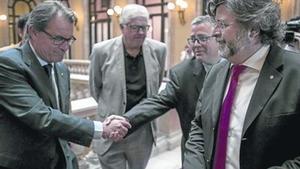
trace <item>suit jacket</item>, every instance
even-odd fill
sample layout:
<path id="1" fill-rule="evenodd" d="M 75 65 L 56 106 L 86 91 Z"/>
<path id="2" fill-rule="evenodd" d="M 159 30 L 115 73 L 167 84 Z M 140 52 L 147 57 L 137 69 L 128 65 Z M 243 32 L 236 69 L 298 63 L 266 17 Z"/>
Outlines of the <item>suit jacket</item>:
<path id="1" fill-rule="evenodd" d="M 95 44 L 91 55 L 90 76 L 90 86 L 91 94 L 98 103 L 98 115 L 101 121 L 110 115 L 122 115 L 125 113 L 126 103 L 126 85 L 125 74 L 124 53 L 123 49 L 122 36 L 120 36 L 115 38 Z M 149 97 L 157 93 L 163 77 L 166 53 L 166 45 L 160 42 L 146 38 L 142 46 L 146 75 L 147 97 Z M 97 145 L 95 143 L 95 151 L 99 154 L 105 153 L 111 145 L 112 141 L 104 139 L 100 139 Z"/>
<path id="2" fill-rule="evenodd" d="M 257 169 L 276 168 L 293 169 L 300 168 L 300 135 L 298 134 L 300 126 L 300 54 L 287 51 L 273 45 L 265 61 L 259 76 L 247 111 L 243 128 L 240 151 L 240 169 Z M 191 131 L 189 139 L 186 145 L 186 151 L 183 169 L 204 169 L 208 169 L 212 168 L 216 136 L 218 118 L 229 74 L 230 62 L 222 62 L 213 67 L 207 77 L 198 103 L 200 108 L 196 110 L 196 117 L 192 123 Z"/>
<path id="3" fill-rule="evenodd" d="M 24 46 L 1 53 L 0 60 L 0 131 L 1 135 L 0 140 L 0 166 L 16 169 L 48 169 L 52 163 L 52 159 L 59 155 L 65 159 L 67 169 L 77 168 L 76 158 L 65 140 L 87 146 L 89 145 L 93 137 L 94 129 L 93 122 L 75 117 L 68 116 L 70 109 L 70 89 L 69 72 L 66 66 L 62 63 L 55 63 L 54 68 L 56 74 L 59 93 L 59 98 L 61 111 L 57 110 L 57 106 L 54 92 L 51 92 L 50 82 L 48 76 L 32 51 L 27 42 Z"/>
<path id="4" fill-rule="evenodd" d="M 183 134 L 185 141 L 188 137 L 188 135 L 190 128 L 190 123 L 194 117 L 196 103 L 199 96 L 206 73 L 203 65 L 201 61 L 193 57 L 194 58 L 187 59 L 173 67 L 170 71 L 169 75 L 170 79 L 167 83 L 165 89 L 158 94 L 146 99 L 130 110 L 124 116 L 128 118 L 132 126 L 129 132 L 135 130 L 140 126 L 144 124 L 149 122 L 157 117 L 162 115 L 172 108 L 176 108 L 178 113 Z"/>

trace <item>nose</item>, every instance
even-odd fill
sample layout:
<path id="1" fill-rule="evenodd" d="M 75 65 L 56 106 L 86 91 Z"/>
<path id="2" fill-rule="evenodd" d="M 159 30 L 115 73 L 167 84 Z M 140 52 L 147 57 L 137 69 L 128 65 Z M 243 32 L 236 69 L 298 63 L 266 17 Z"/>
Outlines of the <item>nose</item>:
<path id="1" fill-rule="evenodd" d="M 194 46 L 204 45 L 203 44 L 205 43 L 199 40 L 196 40 L 194 44 Z"/>
<path id="2" fill-rule="evenodd" d="M 143 28 L 139 28 L 137 32 L 140 34 L 145 34 L 146 32 Z"/>
<path id="3" fill-rule="evenodd" d="M 70 46 L 68 41 L 65 41 L 59 46 L 61 50 L 62 49 L 65 53 L 69 48 Z"/>
<path id="4" fill-rule="evenodd" d="M 216 26 L 213 31 L 213 32 L 212 36 L 215 37 L 220 37 L 221 36 L 221 32 L 222 32 L 221 28 L 220 28 Z"/>

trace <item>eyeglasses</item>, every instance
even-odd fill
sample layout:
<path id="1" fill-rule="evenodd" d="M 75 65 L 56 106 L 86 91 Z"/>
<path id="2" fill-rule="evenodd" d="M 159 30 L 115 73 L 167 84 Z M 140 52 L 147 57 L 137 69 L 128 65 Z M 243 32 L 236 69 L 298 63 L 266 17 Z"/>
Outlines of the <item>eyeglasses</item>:
<path id="1" fill-rule="evenodd" d="M 215 21 L 215 28 L 221 28 L 219 29 L 223 30 L 229 26 L 233 24 L 234 23 L 227 23 L 223 21 L 222 21 L 218 20 L 220 21 Z"/>
<path id="2" fill-rule="evenodd" d="M 135 32 L 139 32 L 141 29 L 143 32 L 147 32 L 149 30 L 150 26 L 151 25 L 134 25 L 126 24 L 126 26 L 131 30 L 129 31 Z"/>
<path id="3" fill-rule="evenodd" d="M 208 2 L 207 7 L 207 12 L 209 15 L 214 17 L 216 12 L 216 8 L 220 5 L 226 1 L 224 0 L 219 0 L 219 2 L 215 0 L 215 1 L 212 0 Z"/>
<path id="4" fill-rule="evenodd" d="M 195 35 L 191 36 L 191 37 L 187 39 L 188 44 L 191 45 L 195 44 L 196 42 L 199 43 L 204 43 L 208 41 L 209 39 L 213 37 L 214 36 L 199 35 Z"/>
<path id="5" fill-rule="evenodd" d="M 49 37 L 50 37 L 53 42 L 53 44 L 57 45 L 61 45 L 66 42 L 70 45 L 72 45 L 76 39 L 73 35 L 71 38 L 65 38 L 61 36 L 54 36 L 47 32 L 48 31 L 42 30 L 43 34 L 44 33 Z"/>

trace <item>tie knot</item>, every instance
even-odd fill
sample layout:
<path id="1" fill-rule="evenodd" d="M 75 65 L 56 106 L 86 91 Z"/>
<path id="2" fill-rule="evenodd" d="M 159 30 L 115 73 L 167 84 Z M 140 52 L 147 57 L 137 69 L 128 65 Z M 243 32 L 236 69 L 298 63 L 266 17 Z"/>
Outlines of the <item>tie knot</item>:
<path id="1" fill-rule="evenodd" d="M 52 64 L 47 64 L 42 67 L 45 69 L 45 70 L 48 76 L 50 77 L 52 70 Z"/>

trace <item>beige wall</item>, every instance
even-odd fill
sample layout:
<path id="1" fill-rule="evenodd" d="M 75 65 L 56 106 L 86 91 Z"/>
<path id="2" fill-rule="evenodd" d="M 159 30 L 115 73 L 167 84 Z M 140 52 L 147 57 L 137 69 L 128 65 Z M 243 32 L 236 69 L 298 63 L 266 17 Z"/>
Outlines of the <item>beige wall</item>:
<path id="1" fill-rule="evenodd" d="M 116 37 L 120 35 L 121 35 L 121 30 L 119 24 L 119 18 L 116 16 L 112 16 L 112 37 Z M 112 1 L 111 4 L 112 7 L 117 5 L 121 7 L 124 7 L 127 3 L 125 0 L 114 0 L 116 1 Z M 128 4 L 129 3 L 131 2 L 128 2 Z"/>
<path id="2" fill-rule="evenodd" d="M 300 1 L 298 0 L 281 0 L 281 5 L 280 3 L 281 11 L 281 17 L 282 21 L 286 21 L 295 16 L 295 9 L 297 8 L 295 8 L 297 1 Z"/>
<path id="3" fill-rule="evenodd" d="M 0 21 L 0 47 L 2 47 L 8 45 L 9 45 L 9 40 L 8 33 L 9 35 L 8 24 L 8 20 L 4 21 Z M 1 0 L 0 13 L 0 15 L 8 15 L 7 1 L 9 0 Z"/>
<path id="4" fill-rule="evenodd" d="M 72 52 L 72 59 L 87 59 L 89 54 L 89 32 L 88 11 L 88 1 L 76 0 L 69 0 L 71 8 L 75 11 L 78 17 L 78 22 L 75 28 L 74 29 L 74 35 L 76 38 L 77 39 L 70 49 L 72 49 L 71 54 Z"/>
<path id="5" fill-rule="evenodd" d="M 169 17 L 169 23 L 170 27 L 168 29 L 168 40 L 169 44 L 168 44 L 169 62 L 168 64 L 170 68 L 171 67 L 176 64 L 180 62 L 180 54 L 181 52 L 184 48 L 186 44 L 186 40 L 187 38 L 190 34 L 191 25 L 190 24 L 193 18 L 195 17 L 196 13 L 196 2 L 198 1 L 192 0 L 187 0 L 188 4 L 188 7 L 185 12 L 184 15 L 186 23 L 183 26 L 180 22 L 178 18 L 178 13 L 175 11 L 169 11 L 168 15 Z"/>

